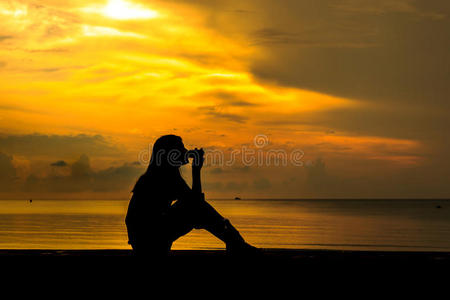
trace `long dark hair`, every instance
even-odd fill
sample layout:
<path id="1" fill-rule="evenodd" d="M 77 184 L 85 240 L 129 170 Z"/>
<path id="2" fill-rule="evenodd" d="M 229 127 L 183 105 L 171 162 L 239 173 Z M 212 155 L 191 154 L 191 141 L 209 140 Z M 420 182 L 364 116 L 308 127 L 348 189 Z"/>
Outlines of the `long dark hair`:
<path id="1" fill-rule="evenodd" d="M 170 134 L 162 136 L 156 140 L 153 146 L 152 153 L 149 165 L 147 169 L 146 174 L 153 173 L 158 173 L 154 175 L 165 173 L 173 174 L 181 176 L 179 168 L 181 165 L 181 163 L 176 164 L 171 158 L 171 154 L 180 155 L 185 155 L 179 151 L 184 148 L 181 136 Z"/>
<path id="2" fill-rule="evenodd" d="M 139 179 L 133 189 L 132 192 L 142 189 L 156 179 L 171 180 L 175 181 L 181 179 L 183 180 L 178 166 L 169 161 L 169 156 L 171 152 L 180 150 L 181 146 L 184 148 L 181 137 L 171 134 L 162 136 L 155 141 L 153 147 L 149 165 L 146 171 Z"/>

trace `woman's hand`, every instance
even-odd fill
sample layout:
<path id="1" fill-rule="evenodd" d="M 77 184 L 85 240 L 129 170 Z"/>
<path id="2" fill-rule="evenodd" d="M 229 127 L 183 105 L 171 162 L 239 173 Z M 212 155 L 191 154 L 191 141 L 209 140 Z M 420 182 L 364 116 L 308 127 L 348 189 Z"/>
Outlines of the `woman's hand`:
<path id="1" fill-rule="evenodd" d="M 203 148 L 197 149 L 196 147 L 194 151 L 193 149 L 193 157 L 192 168 L 200 170 L 202 168 L 204 161 L 204 152 Z"/>
<path id="2" fill-rule="evenodd" d="M 192 166 L 192 189 L 195 193 L 200 194 L 202 193 L 201 178 L 200 172 L 203 165 L 204 159 L 204 153 L 203 148 L 199 149 L 195 148 L 195 150 L 191 150 L 193 159 Z"/>

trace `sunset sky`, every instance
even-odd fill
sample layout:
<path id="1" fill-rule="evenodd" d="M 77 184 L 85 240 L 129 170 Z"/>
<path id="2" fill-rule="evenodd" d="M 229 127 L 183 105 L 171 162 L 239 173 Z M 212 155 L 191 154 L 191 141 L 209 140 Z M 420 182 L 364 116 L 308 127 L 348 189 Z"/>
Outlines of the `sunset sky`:
<path id="1" fill-rule="evenodd" d="M 207 163 L 203 172 L 204 189 L 208 197 L 313 198 L 425 198 L 450 196 L 449 119 L 450 105 L 450 2 L 443 0 L 244 0 L 161 0 L 35 1 L 1 0 L 0 5 L 0 198 L 127 198 L 134 182 L 145 169 L 149 150 L 156 138 L 164 134 L 180 134 L 188 148 L 201 147 L 229 158 L 231 154 L 246 150 L 264 157 L 274 152 L 288 155 L 287 164 L 244 162 L 239 158 L 231 163 Z M 302 153 L 300 161 L 292 162 L 292 153 Z M 189 169 L 185 167 L 182 173 L 189 182 Z"/>

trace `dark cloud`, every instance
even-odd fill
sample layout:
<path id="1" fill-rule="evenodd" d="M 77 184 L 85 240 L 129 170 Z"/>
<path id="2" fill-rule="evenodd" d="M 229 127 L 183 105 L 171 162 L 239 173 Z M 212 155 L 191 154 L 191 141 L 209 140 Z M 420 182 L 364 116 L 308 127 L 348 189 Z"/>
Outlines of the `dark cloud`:
<path id="1" fill-rule="evenodd" d="M 0 35 L 0 42 L 1 42 L 8 39 L 12 39 L 13 37 L 14 36 L 6 35 Z"/>
<path id="2" fill-rule="evenodd" d="M 257 104 L 251 102 L 245 99 L 243 94 L 239 94 L 234 92 L 222 91 L 216 91 L 209 94 L 223 101 L 221 103 L 222 105 L 235 106 L 245 106 L 243 107 L 252 106 L 256 106 Z"/>
<path id="3" fill-rule="evenodd" d="M 218 167 L 216 168 L 214 168 L 209 171 L 210 174 L 220 174 L 224 173 L 224 170 L 222 168 Z"/>
<path id="4" fill-rule="evenodd" d="M 238 181 L 240 182 L 234 181 L 228 181 L 225 186 L 225 190 L 229 192 L 234 192 L 232 191 L 239 192 L 247 189 L 248 185 L 249 184 L 245 181 Z"/>
<path id="5" fill-rule="evenodd" d="M 206 191 L 219 191 L 223 190 L 224 185 L 223 184 L 221 181 L 205 181 L 203 182 L 202 183 L 203 189 Z"/>
<path id="6" fill-rule="evenodd" d="M 15 182 L 17 178 L 16 169 L 14 165 L 13 164 L 13 157 L 4 153 L 0 153 L 0 186 L 1 192 L 12 190 Z"/>
<path id="7" fill-rule="evenodd" d="M 328 173 L 326 169 L 325 162 L 321 158 L 317 158 L 317 159 L 306 166 L 307 175 L 306 180 L 306 187 L 316 192 L 321 193 L 325 193 L 329 192 L 329 190 L 333 188 L 332 186 L 336 181 Z"/>
<path id="8" fill-rule="evenodd" d="M 80 156 L 80 158 L 71 165 L 71 177 L 76 180 L 88 178 L 93 175 L 93 170 L 91 169 L 89 157 L 84 154 Z"/>
<path id="9" fill-rule="evenodd" d="M 130 164 L 126 163 L 118 167 L 111 167 L 107 169 L 99 171 L 95 173 L 94 180 L 93 191 L 96 192 L 120 190 L 127 190 L 131 191 L 132 186 L 135 182 L 144 169 L 141 165 L 137 165 L 134 163 Z"/>
<path id="10" fill-rule="evenodd" d="M 217 102 L 217 105 L 224 107 L 228 106 L 243 107 L 247 107 L 257 106 L 259 105 L 248 100 L 248 98 L 252 98 L 256 96 L 254 95 L 241 92 L 237 92 L 224 90 L 214 90 L 210 91 L 207 91 L 199 93 L 189 97 L 193 99 L 201 99 L 203 100 L 208 99 Z"/>
<path id="11" fill-rule="evenodd" d="M 427 41 L 426 36 L 435 36 L 431 39 L 444 39 L 431 30 L 418 29 L 423 39 L 416 37 L 416 42 L 411 41 L 405 42 L 401 45 L 394 41 L 387 41 L 384 46 L 367 48 L 330 48 L 274 49 L 272 59 L 254 62 L 252 68 L 255 75 L 263 79 L 274 80 L 282 84 L 339 96 L 373 102 L 390 104 L 394 106 L 418 106 L 428 108 L 443 106 L 448 109 L 450 104 L 446 101 L 450 87 L 446 84 L 450 78 L 446 71 L 450 66 L 450 57 L 441 52 L 441 48 L 450 46 L 445 44 L 436 44 L 428 50 L 417 48 L 425 48 L 421 43 L 432 44 L 437 42 Z M 408 32 L 403 35 L 399 34 L 396 38 L 407 39 Z"/>
<path id="12" fill-rule="evenodd" d="M 43 177 L 39 177 L 34 174 L 28 176 L 24 184 L 24 190 L 28 192 L 60 193 L 101 192 L 108 192 L 121 191 L 126 192 L 131 190 L 132 186 L 143 171 L 143 167 L 134 163 L 125 163 L 117 167 L 110 167 L 106 169 L 97 171 L 92 169 L 89 157 L 83 154 L 74 162 L 69 166 L 70 170 L 69 174 L 65 175 L 51 175 Z M 69 165 L 63 161 L 59 161 L 51 165 L 66 166 Z"/>
<path id="13" fill-rule="evenodd" d="M 38 71 L 47 73 L 51 73 L 56 72 L 61 70 L 61 68 L 41 68 L 43 69 L 39 69 Z"/>
<path id="14" fill-rule="evenodd" d="M 369 104 L 368 108 L 361 105 L 361 110 L 353 109 L 324 113 L 318 122 L 330 128 L 341 119 L 346 130 L 360 134 L 372 134 L 421 139 L 424 135 L 428 141 L 446 121 L 450 108 L 448 98 L 450 94 L 450 51 L 450 2 L 443 0 L 396 0 L 365 1 L 355 0 L 288 0 L 282 1 L 263 0 L 235 1 L 195 1 L 194 5 L 204 12 L 209 26 L 229 36 L 240 35 L 265 53 L 249 60 L 250 69 L 257 79 L 352 99 Z M 223 14 L 223 11 L 242 10 L 255 11 L 251 14 Z M 356 120 L 353 129 L 346 120 Z M 398 125 L 389 130 L 388 126 L 395 125 L 398 120 Z M 329 117 L 330 125 L 325 124 Z M 369 111 L 375 107 L 372 115 Z"/>
<path id="15" fill-rule="evenodd" d="M 254 11 L 242 9 L 234 9 L 236 10 L 232 10 L 231 12 L 239 14 L 251 14 L 256 12 Z"/>
<path id="16" fill-rule="evenodd" d="M 432 110 L 427 113 L 420 109 L 391 107 L 379 106 L 354 107 L 325 110 L 313 112 L 308 112 L 278 115 L 273 115 L 270 120 L 258 121 L 257 124 L 268 126 L 281 126 L 290 127 L 299 125 L 306 126 L 315 127 L 319 130 L 325 129 L 328 134 L 336 131 L 350 133 L 357 135 L 364 135 L 425 141 L 436 140 L 442 140 L 447 134 L 446 130 L 450 125 L 450 121 L 446 116 L 445 111 Z"/>
<path id="17" fill-rule="evenodd" d="M 225 112 L 220 111 L 217 107 L 211 106 L 205 106 L 197 108 L 203 113 L 203 114 L 209 118 L 225 120 L 225 121 L 229 121 L 237 123 L 244 123 L 246 122 L 248 118 L 244 116 L 238 114 Z"/>
<path id="18" fill-rule="evenodd" d="M 37 69 L 33 70 L 37 72 L 52 73 L 67 70 L 73 70 L 82 69 L 86 68 L 86 66 L 78 65 L 73 65 L 73 66 L 55 67 L 50 67 Z M 52 51 L 47 51 L 42 50 L 38 52 L 50 52 Z"/>
<path id="19" fill-rule="evenodd" d="M 68 49 L 56 48 L 51 48 L 47 49 L 25 49 L 23 50 L 32 53 L 57 53 L 66 52 L 70 51 Z"/>
<path id="20" fill-rule="evenodd" d="M 246 173 L 250 171 L 250 167 L 248 166 L 232 166 L 234 167 L 227 168 L 217 167 L 213 168 L 210 170 L 208 170 L 208 173 L 214 175 L 228 173 L 237 173 L 241 172 Z"/>
<path id="21" fill-rule="evenodd" d="M 271 182 L 266 178 L 258 178 L 253 181 L 253 187 L 258 190 L 265 190 L 270 188 L 271 186 Z"/>
<path id="22" fill-rule="evenodd" d="M 214 67 L 221 63 L 221 59 L 216 56 L 209 53 L 198 53 L 198 48 L 197 51 L 194 53 L 185 52 L 183 48 L 182 52 L 176 50 L 182 50 L 180 49 L 171 49 L 172 52 L 173 50 L 173 55 L 179 57 L 185 58 L 195 63 L 196 64 L 200 64 L 206 66 Z M 189 73 L 176 73 L 173 78 L 179 78 L 188 77 L 192 75 Z"/>
<path id="23" fill-rule="evenodd" d="M 385 163 L 375 160 L 370 161 L 356 158 L 347 161 L 355 168 L 364 167 L 371 172 L 363 172 L 359 175 L 341 172 L 335 167 L 330 166 L 331 159 L 326 160 L 321 158 L 318 158 L 313 161 L 306 164 L 304 171 L 306 171 L 306 176 L 303 185 L 297 185 L 297 188 L 302 188 L 302 194 L 307 197 L 330 198 L 421 198 L 448 198 L 449 188 L 444 184 L 446 176 L 442 176 L 443 172 L 440 166 L 417 166 L 413 165 L 394 171 L 388 171 Z M 433 174 L 433 180 L 425 180 L 426 174 Z"/>
<path id="24" fill-rule="evenodd" d="M 300 42 L 300 35 L 298 34 L 292 33 L 278 29 L 272 28 L 263 28 L 255 31 L 251 33 L 253 40 L 253 44 L 287 44 L 296 43 Z"/>
<path id="25" fill-rule="evenodd" d="M 340 146 L 324 144 L 305 149 L 305 153 L 325 154 L 324 160 L 302 169 L 304 178 L 295 184 L 300 195 L 331 197 L 433 197 L 449 197 L 449 188 L 444 179 L 450 176 L 450 162 L 447 155 L 450 150 L 449 122 L 450 70 L 450 2 L 441 0 L 393 1 L 326 0 L 246 1 L 244 7 L 241 1 L 194 1 L 207 16 L 208 25 L 229 36 L 238 36 L 264 53 L 248 60 L 252 72 L 256 79 L 351 99 L 362 105 L 336 109 L 324 108 L 315 112 L 272 114 L 264 121 L 260 121 L 256 125 L 289 130 L 297 128 L 354 136 L 374 136 L 417 141 L 420 146 L 410 150 L 389 149 L 388 145 L 379 150 L 386 156 L 410 156 L 418 159 L 419 164 L 399 167 L 399 172 L 389 173 L 395 163 L 350 156 L 352 145 Z M 217 105 L 233 101 L 220 92 L 214 95 Z M 241 9 L 256 11 L 251 14 L 221 13 Z M 229 172 L 219 169 L 213 172 L 217 176 L 228 176 Z M 362 171 L 352 178 L 349 169 Z M 270 177 L 272 183 L 271 191 L 275 189 L 275 181 Z M 236 112 L 223 108 L 222 113 Z M 253 99 L 246 96 L 243 100 Z"/>
<path id="26" fill-rule="evenodd" d="M 235 171 L 240 172 L 244 172 L 246 173 L 250 171 L 251 170 L 250 166 L 236 166 L 232 167 L 232 170 Z"/>
<path id="27" fill-rule="evenodd" d="M 86 153 L 91 156 L 95 156 L 99 155 L 103 156 L 116 155 L 121 151 L 118 146 L 115 145 L 102 135 L 87 135 L 83 134 L 75 135 L 46 135 L 35 133 L 37 134 L 17 135 L 6 135 L 0 136 L 0 150 L 8 153 L 32 157 L 33 156 L 41 156 L 43 155 L 52 157 L 71 156 L 77 155 L 80 153 Z"/>
<path id="28" fill-rule="evenodd" d="M 50 166 L 61 167 L 65 167 L 69 165 L 63 160 L 59 160 L 59 161 L 54 162 L 50 164 Z"/>
<path id="29" fill-rule="evenodd" d="M 28 108 L 16 105 L 0 105 L 0 110 L 19 111 L 29 113 L 35 113 L 44 114 L 45 112 L 39 110 L 33 109 Z M 1 140 L 2 136 L 0 133 L 0 138 Z"/>
<path id="30" fill-rule="evenodd" d="M 349 1 L 339 2 L 330 0 L 322 1 L 327 5 L 314 5 L 309 1 L 283 1 L 284 8 L 276 8 L 281 12 L 278 17 L 270 12 L 265 12 L 272 17 L 269 22 L 280 29 L 264 28 L 252 32 L 249 36 L 258 37 L 263 43 L 267 40 L 267 52 L 271 54 L 263 60 L 255 60 L 252 64 L 253 73 L 259 78 L 277 81 L 282 84 L 365 101 L 381 102 L 395 106 L 419 106 L 427 109 L 435 107 L 450 107 L 447 99 L 450 91 L 449 80 L 450 54 L 447 50 L 450 45 L 450 21 L 446 9 L 437 11 L 434 15 L 431 9 L 426 10 L 426 1 L 416 1 L 416 6 L 410 1 L 400 1 L 396 4 L 392 1 L 379 1 L 363 5 L 358 1 Z M 273 45 L 287 42 L 293 45 L 285 46 Z"/>

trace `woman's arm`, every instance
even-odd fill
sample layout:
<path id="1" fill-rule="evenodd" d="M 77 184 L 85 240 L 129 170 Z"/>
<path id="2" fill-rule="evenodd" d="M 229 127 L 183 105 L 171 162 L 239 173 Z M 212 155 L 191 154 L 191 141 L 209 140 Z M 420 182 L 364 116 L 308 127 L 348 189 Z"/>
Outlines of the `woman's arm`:
<path id="1" fill-rule="evenodd" d="M 203 165 L 203 157 L 204 153 L 202 149 L 196 151 L 200 152 L 194 157 L 192 165 L 192 188 L 190 188 L 184 180 L 180 177 L 181 181 L 177 188 L 177 192 L 178 194 L 177 199 L 180 201 L 189 201 L 193 199 L 204 199 L 204 194 L 202 193 L 201 178 L 201 169 Z"/>
<path id="2" fill-rule="evenodd" d="M 192 190 L 193 192 L 198 194 L 202 193 L 201 178 L 201 169 L 198 169 L 193 167 L 192 170 Z"/>
<path id="3" fill-rule="evenodd" d="M 201 169 L 203 165 L 204 159 L 204 153 L 203 149 L 199 149 L 195 148 L 197 155 L 195 155 L 193 160 L 192 167 L 192 191 L 196 194 L 201 194 L 202 192 L 201 179 Z"/>

